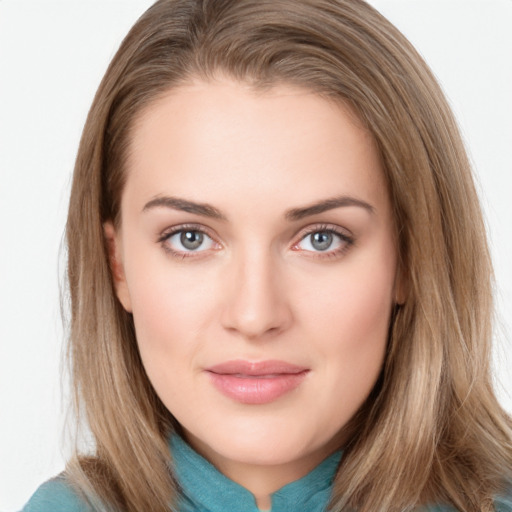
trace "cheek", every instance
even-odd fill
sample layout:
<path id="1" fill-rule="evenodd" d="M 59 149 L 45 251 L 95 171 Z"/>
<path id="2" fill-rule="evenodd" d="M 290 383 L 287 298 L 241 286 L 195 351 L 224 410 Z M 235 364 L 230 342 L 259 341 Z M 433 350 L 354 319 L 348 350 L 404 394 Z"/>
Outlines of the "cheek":
<path id="1" fill-rule="evenodd" d="M 186 288 L 178 291 L 179 284 L 176 280 L 167 282 L 160 277 L 155 279 L 147 275 L 145 280 L 139 282 L 132 287 L 133 313 L 137 342 L 141 359 L 147 375 L 156 393 L 170 411 L 185 409 L 191 396 L 199 391 L 194 388 L 195 382 L 189 378 L 194 368 L 193 362 L 199 349 L 198 336 L 196 336 L 197 320 L 203 313 L 203 306 L 199 297 L 191 297 Z"/>
<path id="2" fill-rule="evenodd" d="M 301 307 L 303 317 L 307 319 L 309 333 L 307 339 L 316 341 L 316 354 L 318 366 L 326 377 L 327 385 L 332 393 L 329 398 L 327 393 L 320 394 L 320 399 L 331 400 L 333 396 L 339 398 L 340 406 L 335 413 L 338 423 L 342 424 L 350 418 L 364 401 L 373 387 L 380 372 L 384 359 L 388 336 L 390 317 L 393 304 L 393 289 L 394 267 L 390 265 L 381 265 L 377 262 L 373 266 L 361 265 L 353 266 L 335 282 L 331 278 L 316 294 L 310 294 L 303 302 Z"/>
<path id="3" fill-rule="evenodd" d="M 134 321 L 143 338 L 151 338 L 143 341 L 154 343 L 159 341 L 168 342 L 177 337 L 182 337 L 186 333 L 185 339 L 191 336 L 198 327 L 209 304 L 209 297 L 201 288 L 176 276 L 170 275 L 166 278 L 161 275 L 154 279 L 147 275 L 144 280 L 134 283 L 129 290 L 132 298 Z M 143 332 L 149 336 L 142 336 Z"/>
<path id="4" fill-rule="evenodd" d="M 339 276 L 330 276 L 325 279 L 321 287 L 318 282 L 314 290 L 303 296 L 301 307 L 304 316 L 309 317 L 309 323 L 323 333 L 323 339 L 332 341 L 334 348 L 347 344 L 362 348 L 365 344 L 379 343 L 387 334 L 389 319 L 393 301 L 394 266 L 390 265 L 384 265 L 378 261 L 368 267 L 363 260 L 340 271 Z"/>
<path id="5" fill-rule="evenodd" d="M 170 392 L 172 388 L 167 381 L 191 368 L 195 355 L 200 350 L 202 324 L 211 314 L 213 296 L 207 279 L 194 279 L 189 270 L 184 270 L 170 264 L 165 255 L 151 256 L 141 255 L 141 260 L 135 259 L 129 264 L 127 274 L 137 341 L 142 360 L 149 377 L 159 394 L 162 386 Z"/>

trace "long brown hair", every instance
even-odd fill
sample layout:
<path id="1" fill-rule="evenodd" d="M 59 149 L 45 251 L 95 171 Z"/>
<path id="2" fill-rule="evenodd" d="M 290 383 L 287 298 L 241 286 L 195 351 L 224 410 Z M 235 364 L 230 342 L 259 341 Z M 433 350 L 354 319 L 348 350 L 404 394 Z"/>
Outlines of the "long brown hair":
<path id="1" fill-rule="evenodd" d="M 67 226 L 68 270 L 71 301 L 70 354 L 77 412 L 84 414 L 95 442 L 95 453 L 89 456 L 77 454 L 68 466 L 68 477 L 99 510 L 164 511 L 177 502 L 178 490 L 174 481 L 167 439 L 178 426 L 156 395 L 146 375 L 138 353 L 132 319 L 116 300 L 103 233 L 104 221 L 119 222 L 125 163 L 130 148 L 131 130 L 145 108 L 167 91 L 194 78 L 209 80 L 221 73 L 263 89 L 279 82 L 300 86 L 350 105 L 373 136 L 379 148 L 393 206 L 399 244 L 400 271 L 407 282 L 407 299 L 395 313 L 381 378 L 365 404 L 349 424 L 352 433 L 334 484 L 330 510 L 355 509 L 361 512 L 410 510 L 423 503 L 444 502 L 466 512 L 492 510 L 492 497 L 512 474 L 511 422 L 494 397 L 490 372 L 492 297 L 492 272 L 482 217 L 468 161 L 454 117 L 429 68 L 403 35 L 364 0 L 159 0 L 136 22 L 116 54 L 97 92 L 85 126 L 76 162 Z"/>

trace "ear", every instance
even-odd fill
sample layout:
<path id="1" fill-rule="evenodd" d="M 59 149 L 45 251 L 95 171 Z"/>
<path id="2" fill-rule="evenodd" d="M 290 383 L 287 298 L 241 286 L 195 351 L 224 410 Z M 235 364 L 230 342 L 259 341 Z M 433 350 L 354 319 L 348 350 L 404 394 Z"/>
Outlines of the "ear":
<path id="1" fill-rule="evenodd" d="M 126 280 L 121 253 L 119 236 L 116 231 L 112 222 L 108 221 L 103 224 L 104 235 L 108 250 L 109 262 L 110 269 L 117 297 L 126 311 L 132 313 L 131 300 Z"/>

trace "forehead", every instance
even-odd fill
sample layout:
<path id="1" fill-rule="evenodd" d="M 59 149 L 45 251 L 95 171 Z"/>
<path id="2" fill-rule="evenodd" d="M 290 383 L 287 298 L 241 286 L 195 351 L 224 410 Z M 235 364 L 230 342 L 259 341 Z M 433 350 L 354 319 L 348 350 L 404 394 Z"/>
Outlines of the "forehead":
<path id="1" fill-rule="evenodd" d="M 209 195 L 209 200 L 234 196 L 261 200 L 275 195 L 276 190 L 283 192 L 292 203 L 303 204 L 321 197 L 350 193 L 364 199 L 381 195 L 385 186 L 379 155 L 372 137 L 349 107 L 341 103 L 326 99 L 305 89 L 282 84 L 263 91 L 255 89 L 246 84 L 225 79 L 214 82 L 196 82 L 173 89 L 155 101 L 139 115 L 133 128 L 128 160 L 126 193 L 150 198 L 162 194 L 181 194 L 191 199 L 204 200 L 203 195 Z"/>

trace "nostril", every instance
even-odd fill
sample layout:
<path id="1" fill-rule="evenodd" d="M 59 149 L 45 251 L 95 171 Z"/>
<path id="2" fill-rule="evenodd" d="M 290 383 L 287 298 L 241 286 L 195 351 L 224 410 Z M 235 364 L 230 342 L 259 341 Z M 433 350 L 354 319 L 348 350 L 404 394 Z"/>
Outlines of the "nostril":
<path id="1" fill-rule="evenodd" d="M 222 317 L 222 323 L 225 329 L 239 334 L 248 339 L 256 339 L 262 337 L 275 336 L 284 330 L 289 326 L 291 317 L 291 312 L 287 302 L 282 298 L 268 297 L 258 300 L 246 296 L 242 298 L 239 294 L 225 305 Z"/>

